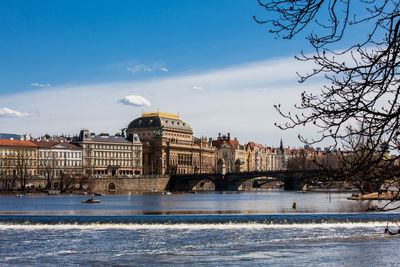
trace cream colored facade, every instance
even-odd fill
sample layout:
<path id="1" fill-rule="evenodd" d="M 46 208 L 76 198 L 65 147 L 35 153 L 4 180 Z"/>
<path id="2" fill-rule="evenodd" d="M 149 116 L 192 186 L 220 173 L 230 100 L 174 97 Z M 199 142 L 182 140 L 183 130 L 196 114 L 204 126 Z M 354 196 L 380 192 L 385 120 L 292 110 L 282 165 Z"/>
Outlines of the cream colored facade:
<path id="1" fill-rule="evenodd" d="M 99 178 L 103 177 L 130 176 L 137 174 L 142 174 L 142 145 L 137 135 L 133 134 L 130 141 L 121 136 L 111 136 L 108 134 L 104 134 L 96 135 L 86 130 L 82 130 L 77 142 L 83 149 L 83 161 L 84 173 L 87 175 L 92 175 Z"/>
<path id="2" fill-rule="evenodd" d="M 245 145 L 246 149 L 246 166 L 245 171 L 259 171 L 276 170 L 280 170 L 284 169 L 282 162 L 285 160 L 285 154 L 283 149 L 279 148 L 273 148 L 265 147 L 260 144 L 257 144 L 253 142 L 249 142 L 249 143 Z"/>
<path id="3" fill-rule="evenodd" d="M 8 140 L 2 139 L 0 142 L 0 177 L 2 180 L 1 189 L 5 190 L 9 190 L 16 189 L 18 181 L 18 186 L 24 188 L 32 177 L 36 176 L 38 171 L 38 164 L 37 160 L 38 154 L 38 146 L 33 143 L 29 141 L 12 140 Z"/>
<path id="4" fill-rule="evenodd" d="M 268 162 L 267 170 L 280 170 L 284 169 L 282 166 L 282 157 L 281 153 L 278 152 L 278 149 L 274 148 L 268 148 L 266 154 L 266 155 Z"/>
<path id="5" fill-rule="evenodd" d="M 246 171 L 247 167 L 248 154 L 245 147 L 238 142 L 237 138 L 231 139 L 229 132 L 227 136 L 223 136 L 219 135 L 217 139 L 212 141 L 213 146 L 216 147 L 216 158 L 217 172 L 221 173 L 228 172 L 241 172 Z"/>
<path id="6" fill-rule="evenodd" d="M 215 161 L 214 148 L 209 144 L 205 138 L 197 139 L 193 137 L 193 131 L 189 124 L 179 118 L 179 115 L 159 112 L 153 113 L 142 113 L 141 117 L 134 120 L 129 124 L 126 131 L 127 135 L 137 133 L 143 144 L 143 170 L 144 174 L 183 174 L 206 173 L 211 173 L 215 172 Z"/>

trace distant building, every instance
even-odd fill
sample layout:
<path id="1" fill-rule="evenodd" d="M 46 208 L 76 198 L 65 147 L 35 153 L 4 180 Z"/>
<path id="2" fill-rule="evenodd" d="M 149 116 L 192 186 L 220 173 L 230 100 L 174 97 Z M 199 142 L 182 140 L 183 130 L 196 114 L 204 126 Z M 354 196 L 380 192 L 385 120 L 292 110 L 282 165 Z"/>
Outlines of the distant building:
<path id="1" fill-rule="evenodd" d="M 10 133 L 0 133 L 0 139 L 15 140 L 21 140 L 30 141 L 33 139 L 28 135 L 22 135 Z"/>
<path id="2" fill-rule="evenodd" d="M 47 134 L 45 135 L 40 137 L 34 140 L 37 141 L 41 141 L 58 142 L 63 142 L 67 143 L 68 142 L 72 142 L 77 140 L 78 136 L 73 136 L 67 135 L 69 136 L 63 135 L 55 135 L 51 136 Z"/>
<path id="3" fill-rule="evenodd" d="M 250 142 L 245 145 L 246 149 L 246 171 L 259 171 L 276 170 L 280 170 L 285 168 L 285 159 L 286 161 L 285 154 L 281 148 L 272 148 L 263 146 L 263 145 L 252 142 Z"/>
<path id="4" fill-rule="evenodd" d="M 217 148 L 216 152 L 217 172 L 221 173 L 228 172 L 241 172 L 246 170 L 246 150 L 244 146 L 240 144 L 237 138 L 231 139 L 230 134 L 224 135 L 222 137 L 220 132 L 216 140 L 212 140 L 212 146 Z"/>
<path id="5" fill-rule="evenodd" d="M 63 142 L 37 141 L 32 141 L 37 145 L 39 150 L 38 153 L 38 172 L 39 176 L 49 178 L 58 178 L 63 175 L 67 175 L 76 176 L 82 174 L 82 147 L 74 144 Z"/>
<path id="6" fill-rule="evenodd" d="M 93 175 L 99 177 L 104 177 L 131 176 L 137 174 L 142 174 L 142 145 L 137 134 L 132 134 L 129 139 L 129 140 L 122 136 L 114 136 L 104 133 L 97 135 L 86 130 L 82 130 L 75 143 L 80 145 L 83 149 L 83 167 L 85 175 Z"/>
<path id="7" fill-rule="evenodd" d="M 264 171 L 268 170 L 269 161 L 268 158 L 269 149 L 268 148 L 261 145 L 253 142 L 249 142 L 249 143 L 245 145 L 247 153 L 247 158 L 246 171 Z"/>
<path id="8" fill-rule="evenodd" d="M 144 174 L 182 174 L 205 173 L 211 173 L 215 172 L 215 165 L 214 148 L 208 143 L 206 138 L 194 138 L 192 129 L 188 123 L 180 119 L 179 115 L 159 112 L 153 113 L 142 113 L 142 116 L 130 122 L 126 130 L 127 135 L 137 134 L 143 143 L 143 170 Z"/>
<path id="9" fill-rule="evenodd" d="M 22 136 L 21 135 L 6 133 L 0 133 L 0 139 L 15 140 L 23 140 Z"/>
<path id="10" fill-rule="evenodd" d="M 16 186 L 16 178 L 20 184 L 23 184 L 30 178 L 37 175 L 38 166 L 37 162 L 38 152 L 38 146 L 32 142 L 28 141 L 16 140 L 12 140 L 0 139 L 0 178 L 2 178 L 2 182 L 1 187 L 4 190 L 14 189 Z"/>

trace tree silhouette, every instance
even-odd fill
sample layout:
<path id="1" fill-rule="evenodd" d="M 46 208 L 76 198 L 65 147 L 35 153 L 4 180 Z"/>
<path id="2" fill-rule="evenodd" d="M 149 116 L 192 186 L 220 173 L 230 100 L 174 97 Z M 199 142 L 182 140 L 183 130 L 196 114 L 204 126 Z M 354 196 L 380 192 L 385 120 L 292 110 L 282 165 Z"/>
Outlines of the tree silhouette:
<path id="1" fill-rule="evenodd" d="M 314 63 L 314 69 L 309 73 L 299 75 L 301 83 L 313 77 L 324 77 L 326 82 L 317 95 L 307 92 L 301 93 L 301 102 L 295 106 L 297 110 L 296 114 L 286 113 L 279 104 L 274 107 L 287 120 L 282 124 L 277 124 L 278 128 L 285 129 L 297 127 L 301 125 L 313 125 L 319 129 L 320 136 L 314 140 L 300 135 L 300 140 L 307 144 L 314 144 L 324 141 L 332 142 L 332 149 L 340 149 L 349 153 L 342 153 L 343 168 L 329 171 L 337 178 L 351 179 L 355 177 L 362 179 L 364 174 L 368 174 L 365 179 L 380 184 L 399 175 L 398 161 L 400 152 L 400 132 L 399 128 L 400 108 L 399 96 L 400 92 L 399 74 L 400 54 L 400 2 L 385 0 L 342 0 L 338 1 L 292 0 L 274 0 L 266 1 L 258 0 L 259 4 L 265 9 L 268 15 L 268 19 L 254 18 L 257 23 L 269 25 L 270 31 L 279 38 L 289 39 L 304 33 L 314 52 L 311 56 L 301 52 L 297 59 Z M 351 36 L 355 31 L 365 33 L 364 39 L 354 40 Z M 388 151 L 395 152 L 388 156 Z"/>

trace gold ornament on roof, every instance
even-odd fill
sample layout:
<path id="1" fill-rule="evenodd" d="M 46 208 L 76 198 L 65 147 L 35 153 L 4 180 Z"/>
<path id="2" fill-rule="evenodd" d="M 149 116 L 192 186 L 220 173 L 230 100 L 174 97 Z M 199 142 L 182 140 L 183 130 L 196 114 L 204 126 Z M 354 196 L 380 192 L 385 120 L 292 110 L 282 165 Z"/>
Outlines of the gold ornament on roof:
<path id="1" fill-rule="evenodd" d="M 146 113 L 142 112 L 142 117 L 161 117 L 173 119 L 179 119 L 179 114 L 174 114 L 163 112 L 161 112 L 157 111 L 159 112 Z"/>

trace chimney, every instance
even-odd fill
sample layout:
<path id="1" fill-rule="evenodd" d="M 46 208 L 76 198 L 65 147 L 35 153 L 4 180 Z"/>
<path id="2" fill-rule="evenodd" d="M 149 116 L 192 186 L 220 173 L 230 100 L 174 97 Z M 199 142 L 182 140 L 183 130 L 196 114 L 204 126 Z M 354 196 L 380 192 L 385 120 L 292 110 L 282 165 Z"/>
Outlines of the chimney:
<path id="1" fill-rule="evenodd" d="M 230 133 L 228 133 L 228 141 L 230 141 Z"/>

